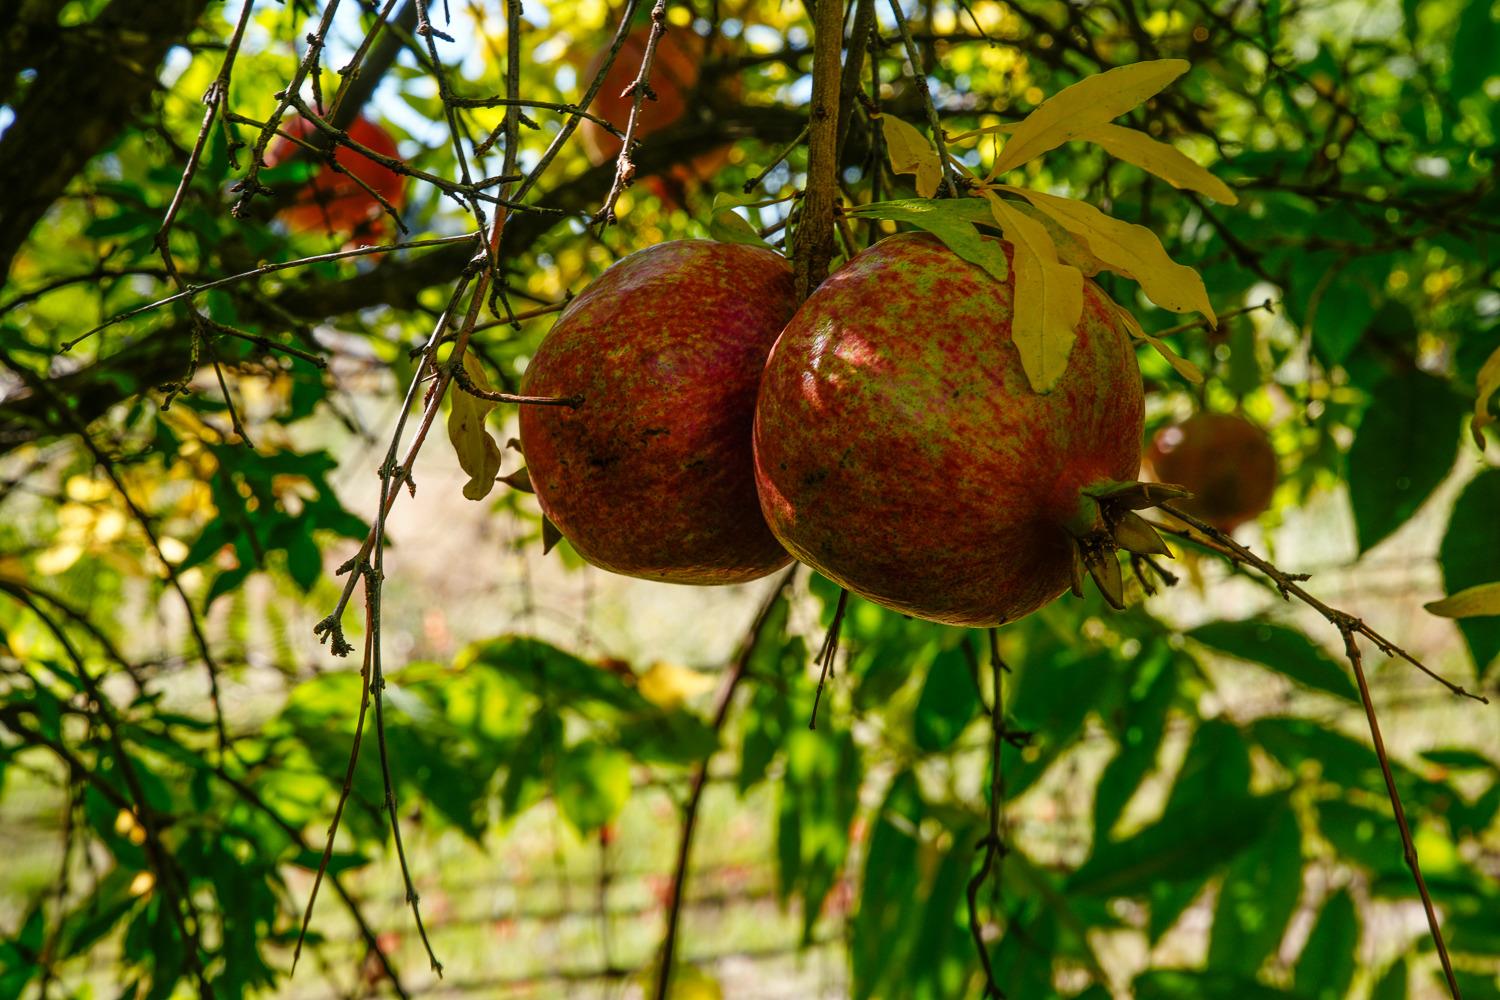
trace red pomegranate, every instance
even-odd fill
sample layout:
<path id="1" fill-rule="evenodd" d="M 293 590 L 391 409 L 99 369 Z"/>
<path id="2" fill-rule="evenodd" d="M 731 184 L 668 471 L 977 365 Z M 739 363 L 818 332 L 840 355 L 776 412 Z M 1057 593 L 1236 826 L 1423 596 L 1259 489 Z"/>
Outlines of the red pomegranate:
<path id="1" fill-rule="evenodd" d="M 347 146 L 339 145 L 334 152 L 334 160 L 349 173 L 345 175 L 322 163 L 310 181 L 295 193 L 293 201 L 278 213 L 278 217 L 295 233 L 321 232 L 349 236 L 354 242 L 377 242 L 387 232 L 387 221 L 382 204 L 352 177 L 358 177 L 399 211 L 405 204 L 404 176 Z M 398 158 L 397 145 L 386 129 L 360 116 L 346 130 L 353 141 L 385 157 Z M 286 137 L 279 137 L 266 152 L 265 163 L 270 168 L 300 156 L 313 155 Z M 316 131 L 315 125 L 294 114 L 283 121 L 283 130 L 304 140 Z"/>
<path id="2" fill-rule="evenodd" d="M 1003 284 L 923 233 L 884 239 L 827 279 L 800 308 L 775 345 L 762 380 L 754 431 L 757 483 L 763 511 L 775 535 L 794 555 L 853 592 L 905 614 L 958 625 L 985 626 L 1018 619 L 1054 599 L 1077 578 L 1080 555 L 1114 604 L 1122 591 L 1111 533 L 1126 519 L 1134 530 L 1145 523 L 1124 508 L 1146 506 L 1132 480 L 1139 469 L 1143 415 L 1142 383 L 1132 348 L 1106 296 L 1089 281 L 1067 370 L 1048 395 L 1032 391 L 1010 336 L 1014 275 Z"/>
<path id="3" fill-rule="evenodd" d="M 587 561 L 617 573 L 675 583 L 724 584 L 758 579 L 791 561 L 763 521 L 756 495 L 750 437 L 757 388 L 768 351 L 795 308 L 791 268 L 784 258 L 763 248 L 690 239 L 662 244 L 634 253 L 615 264 L 569 304 L 527 368 L 522 388 L 530 395 L 583 395 L 580 408 L 522 407 L 521 438 L 532 485 L 546 515 Z"/>
<path id="4" fill-rule="evenodd" d="M 1242 416 L 1199 411 L 1183 422 L 1168 425 L 1155 432 L 1145 462 L 1157 479 L 1181 484 L 1195 495 L 1179 503 L 1183 510 L 1228 533 L 1254 519 L 1269 507 L 1279 478 L 1277 456 L 1265 432 Z"/>

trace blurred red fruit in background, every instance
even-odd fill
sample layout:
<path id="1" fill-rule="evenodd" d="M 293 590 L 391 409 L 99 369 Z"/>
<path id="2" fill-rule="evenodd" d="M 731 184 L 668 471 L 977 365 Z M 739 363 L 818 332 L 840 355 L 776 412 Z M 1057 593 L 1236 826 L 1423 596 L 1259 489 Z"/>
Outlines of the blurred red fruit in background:
<path id="1" fill-rule="evenodd" d="M 405 179 L 401 174 L 347 146 L 339 145 L 334 152 L 334 161 L 348 173 L 343 173 L 322 162 L 311 179 L 277 215 L 293 233 L 319 232 L 347 236 L 352 244 L 378 243 L 388 231 L 389 221 L 379 200 L 370 191 L 375 191 L 398 211 L 405 205 Z M 346 129 L 351 140 L 374 152 L 393 159 L 399 159 L 396 142 L 384 128 L 360 116 Z M 315 157 L 313 153 L 284 136 L 277 139 L 266 153 L 265 161 L 268 168 L 289 162 L 295 157 Z M 283 121 L 282 131 L 306 140 L 317 131 L 313 124 L 295 115 Z"/>
<path id="2" fill-rule="evenodd" d="M 1191 500 L 1177 501 L 1181 509 L 1227 532 L 1259 516 L 1269 507 L 1279 476 L 1276 454 L 1265 432 L 1239 415 L 1199 412 L 1182 422 L 1167 425 L 1156 432 L 1145 457 L 1146 464 L 1158 481 L 1182 485 L 1195 494 Z"/>

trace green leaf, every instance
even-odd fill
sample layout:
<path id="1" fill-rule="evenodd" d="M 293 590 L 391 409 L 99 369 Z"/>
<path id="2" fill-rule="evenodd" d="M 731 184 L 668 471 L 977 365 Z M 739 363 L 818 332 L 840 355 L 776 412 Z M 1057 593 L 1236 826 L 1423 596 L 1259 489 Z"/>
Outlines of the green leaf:
<path id="1" fill-rule="evenodd" d="M 891 979 L 900 977 L 911 940 L 910 930 L 919 922 L 921 844 L 919 830 L 923 808 L 915 777 L 907 770 L 895 777 L 874 819 L 859 891 L 859 908 L 852 921 L 850 953 L 853 997 L 859 1000 L 893 992 Z"/>
<path id="2" fill-rule="evenodd" d="M 1347 995 L 1355 972 L 1360 929 L 1358 916 L 1352 896 L 1344 889 L 1328 899 L 1311 931 L 1296 965 L 1294 983 L 1296 992 L 1310 1000 L 1342 1000 Z"/>
<path id="3" fill-rule="evenodd" d="M 976 199 L 960 198 L 940 200 L 908 199 L 883 202 L 862 206 L 846 213 L 853 217 L 881 219 L 910 224 L 933 235 L 959 257 L 982 268 L 998 281 L 1006 282 L 1011 271 L 1001 243 L 992 237 L 986 239 L 973 227 L 977 224 L 994 226 L 992 214 L 984 202 Z"/>
<path id="4" fill-rule="evenodd" d="M 949 749 L 970 722 L 983 710 L 962 648 L 952 648 L 939 653 L 931 665 L 913 718 L 914 740 L 918 748 L 931 753 Z"/>
<path id="5" fill-rule="evenodd" d="M 1419 509 L 1452 467 L 1458 451 L 1461 403 L 1444 381 L 1418 371 L 1410 371 L 1385 378 L 1376 388 L 1348 455 L 1348 482 L 1360 551 L 1365 552 L 1399 528 Z"/>
<path id="6" fill-rule="evenodd" d="M 1495 53 L 1500 50 L 1500 21 L 1494 13 L 1492 0 L 1469 0 L 1460 17 L 1454 39 L 1447 82 L 1450 94 L 1455 98 L 1463 97 L 1480 89 L 1488 78 L 1496 74 Z"/>
<path id="7" fill-rule="evenodd" d="M 715 195 L 708 228 L 710 237 L 719 242 L 758 246 L 770 249 L 770 244 L 760 236 L 753 224 L 733 210 L 758 200 L 758 196 L 738 196 L 721 192 Z"/>
<path id="8" fill-rule="evenodd" d="M 1493 581 L 1500 562 L 1500 519 L 1494 515 L 1500 508 L 1500 469 L 1487 469 L 1479 474 L 1466 486 L 1453 508 L 1438 556 L 1446 592 L 1452 593 Z M 1500 654 L 1500 619 L 1466 619 L 1458 623 L 1481 680 Z"/>
<path id="9" fill-rule="evenodd" d="M 1328 655 L 1322 648 L 1296 630 L 1261 619 L 1212 622 L 1185 633 L 1189 638 L 1235 658 L 1262 664 L 1310 688 L 1333 694 L 1352 702 L 1358 702 L 1358 693 L 1344 666 Z"/>
<path id="10" fill-rule="evenodd" d="M 1333 278 L 1318 301 L 1313 324 L 1313 342 L 1320 356 L 1330 365 L 1341 364 L 1365 334 L 1377 310 L 1370 292 L 1351 274 L 1346 271 Z"/>
<path id="11" fill-rule="evenodd" d="M 1145 973 L 1134 980 L 1132 991 L 1136 1000 L 1293 1000 L 1296 995 L 1271 988 L 1252 979 L 1217 971 L 1163 970 Z"/>
<path id="12" fill-rule="evenodd" d="M 631 791 L 630 760 L 622 751 L 591 743 L 569 748 L 558 761 L 555 778 L 555 793 L 561 813 L 582 836 L 587 836 L 614 819 L 627 801 Z"/>
<path id="13" fill-rule="evenodd" d="M 1451 747 L 1453 748 L 1436 748 L 1420 752 L 1420 756 L 1429 762 L 1445 768 L 1460 770 L 1486 770 L 1493 771 L 1500 770 L 1500 766 L 1481 753 L 1465 748 Z"/>
<path id="14" fill-rule="evenodd" d="M 1377 982 L 1372 991 L 1370 1000 L 1406 1000 L 1408 993 L 1409 972 L 1407 959 L 1403 956 L 1390 966 Z"/>
<path id="15" fill-rule="evenodd" d="M 1500 982 L 1492 972 L 1473 972 L 1462 970 L 1455 970 L 1455 977 L 1464 1000 L 1500 1000 Z M 1435 982 L 1442 984 L 1441 988 L 1446 989 L 1446 984 L 1438 972 L 1434 977 Z"/>
<path id="16" fill-rule="evenodd" d="M 1284 806 L 1284 795 L 1259 796 L 1244 795 L 1196 801 L 1164 814 L 1159 820 L 1124 840 L 1097 842 L 1090 857 L 1069 881 L 1069 892 L 1105 897 L 1135 896 L 1149 891 L 1157 881 L 1185 881 L 1215 870 L 1259 838 Z"/>
<path id="17" fill-rule="evenodd" d="M 1246 740 L 1237 727 L 1222 720 L 1207 720 L 1199 726 L 1189 746 L 1184 763 L 1175 780 L 1163 812 L 1171 812 L 1217 796 L 1245 794 L 1250 790 L 1251 765 Z"/>
<path id="18" fill-rule="evenodd" d="M 1141 660 L 1145 669 L 1136 680 L 1144 686 L 1124 712 L 1124 720 L 1117 735 L 1120 750 L 1106 766 L 1095 788 L 1093 823 L 1096 838 L 1106 838 L 1145 777 L 1154 766 L 1165 730 L 1168 709 L 1177 687 L 1177 674 L 1170 654 L 1159 650 L 1157 655 Z"/>
<path id="19" fill-rule="evenodd" d="M 1227 871 L 1215 907 L 1207 966 L 1254 976 L 1265 959 L 1276 950 L 1295 911 L 1302 884 L 1301 835 L 1294 812 L 1286 809 L 1258 843 L 1235 859 Z"/>

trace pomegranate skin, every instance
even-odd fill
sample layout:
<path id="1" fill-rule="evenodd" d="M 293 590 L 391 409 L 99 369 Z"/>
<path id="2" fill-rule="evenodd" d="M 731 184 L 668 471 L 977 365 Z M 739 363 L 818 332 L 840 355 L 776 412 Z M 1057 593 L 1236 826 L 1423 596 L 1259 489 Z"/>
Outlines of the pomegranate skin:
<path id="1" fill-rule="evenodd" d="M 1200 411 L 1178 424 L 1160 428 L 1153 437 L 1145 463 L 1159 481 L 1180 484 L 1193 492 L 1193 498 L 1177 502 L 1182 509 L 1228 533 L 1257 517 L 1269 507 L 1279 478 L 1278 458 L 1267 436 L 1260 428 L 1238 415 Z"/>
<path id="2" fill-rule="evenodd" d="M 791 562 L 761 517 L 754 481 L 751 432 L 757 388 L 767 353 L 796 306 L 791 269 L 785 258 L 762 248 L 691 239 L 657 245 L 621 259 L 574 300 L 545 339 L 526 371 L 522 391 L 534 395 L 583 395 L 581 408 L 521 406 L 520 430 L 530 478 L 544 512 L 587 561 L 613 572 L 666 582 L 706 585 L 744 582 L 761 577 Z"/>
<path id="3" fill-rule="evenodd" d="M 757 482 L 763 512 L 777 537 L 796 556 L 841 585 L 879 604 L 916 617 L 957 625 L 986 626 L 1016 620 L 1048 603 L 1070 585 L 1073 539 L 1063 525 L 1079 511 L 1082 488 L 1099 481 L 1134 479 L 1140 465 L 1143 412 L 1142 382 L 1131 346 L 1100 289 L 1085 281 L 1084 308 L 1066 371 L 1049 394 L 1037 394 L 1029 387 L 1010 333 L 1014 273 L 1002 284 L 925 234 L 902 234 L 881 241 L 825 281 L 804 304 L 776 343 L 762 380 L 754 430 Z"/>

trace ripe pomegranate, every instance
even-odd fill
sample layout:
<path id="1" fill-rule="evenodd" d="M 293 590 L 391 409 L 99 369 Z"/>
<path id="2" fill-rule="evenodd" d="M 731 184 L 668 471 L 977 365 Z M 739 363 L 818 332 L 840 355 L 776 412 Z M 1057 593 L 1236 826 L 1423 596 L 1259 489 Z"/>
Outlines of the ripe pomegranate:
<path id="1" fill-rule="evenodd" d="M 309 182 L 297 191 L 292 202 L 277 214 L 294 233 L 321 232 L 346 235 L 355 243 L 377 243 L 387 232 L 387 221 L 382 204 L 354 179 L 329 167 L 325 162 Z M 405 204 L 404 176 L 342 144 L 333 151 L 336 162 L 400 210 Z M 347 129 L 350 139 L 383 156 L 398 158 L 396 142 L 385 129 L 361 116 L 355 119 Z M 266 152 L 265 161 L 269 168 L 310 153 L 286 137 L 279 137 Z M 316 131 L 316 126 L 295 114 L 283 121 L 283 130 L 304 140 Z"/>
<path id="2" fill-rule="evenodd" d="M 1132 347 L 1106 296 L 1086 281 L 1084 307 L 1066 372 L 1048 395 L 1032 391 L 1010 335 L 1014 274 L 1003 284 L 924 234 L 902 234 L 881 241 L 827 279 L 802 306 L 775 345 L 762 380 L 754 428 L 757 483 L 763 511 L 775 535 L 795 555 L 844 587 L 897 611 L 955 625 L 985 626 L 1018 619 L 1054 599 L 1087 568 L 1114 605 L 1123 593 L 1115 546 L 1165 553 L 1165 548 L 1131 507 L 1150 506 L 1152 489 L 1128 482 L 1139 470 L 1143 413 L 1142 383 Z"/>
<path id="3" fill-rule="evenodd" d="M 1277 456 L 1265 432 L 1239 415 L 1199 412 L 1184 421 L 1161 428 L 1153 437 L 1145 462 L 1158 479 L 1179 483 L 1193 492 L 1194 498 L 1180 502 L 1182 509 L 1228 533 L 1257 517 L 1269 507 L 1278 479 Z"/>
<path id="4" fill-rule="evenodd" d="M 587 561 L 610 571 L 662 581 L 695 584 L 728 584 L 756 579 L 791 561 L 762 519 L 756 496 L 750 436 L 757 389 L 766 356 L 796 306 L 790 265 L 783 257 L 763 248 L 696 240 L 665 243 L 634 253 L 612 266 L 571 303 L 540 346 L 523 379 L 523 392 L 536 395 L 583 395 L 581 408 L 522 407 L 520 419 L 521 440 L 533 488 L 547 516 Z"/>

